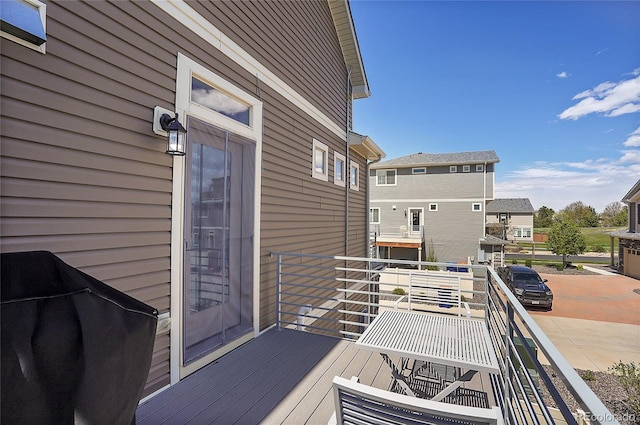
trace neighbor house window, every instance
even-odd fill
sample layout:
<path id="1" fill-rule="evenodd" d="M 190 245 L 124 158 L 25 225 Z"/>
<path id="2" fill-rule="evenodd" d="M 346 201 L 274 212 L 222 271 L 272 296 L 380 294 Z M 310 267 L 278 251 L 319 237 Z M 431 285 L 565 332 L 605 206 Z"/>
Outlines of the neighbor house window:
<path id="1" fill-rule="evenodd" d="M 370 223 L 373 224 L 379 224 L 380 222 L 380 208 L 378 207 L 374 207 L 376 208 L 370 208 Z"/>
<path id="2" fill-rule="evenodd" d="M 457 173 L 458 169 L 458 167 L 456 166 L 450 166 L 450 173 Z"/>
<path id="3" fill-rule="evenodd" d="M 316 178 L 321 180 L 328 181 L 328 148 L 325 144 L 313 139 L 312 164 L 312 177 Z"/>
<path id="4" fill-rule="evenodd" d="M 383 186 L 396 185 L 396 169 L 390 170 L 377 170 L 376 173 L 377 178 L 376 183 L 377 186 Z"/>
<path id="5" fill-rule="evenodd" d="M 412 174 L 426 174 L 426 167 L 420 167 L 418 168 L 412 168 Z"/>
<path id="6" fill-rule="evenodd" d="M 473 203 L 472 206 L 472 211 L 482 211 L 481 205 L 483 205 L 480 203 Z"/>
<path id="7" fill-rule="evenodd" d="M 359 166 L 356 162 L 352 161 L 350 163 L 350 188 L 357 191 L 359 190 Z"/>
<path id="8" fill-rule="evenodd" d="M 430 203 L 429 206 L 428 210 L 431 211 L 438 211 L 438 204 L 436 203 Z"/>
<path id="9" fill-rule="evenodd" d="M 341 186 L 345 186 L 345 180 L 346 160 L 345 156 L 335 151 L 334 152 L 334 184 Z"/>
<path id="10" fill-rule="evenodd" d="M 480 172 L 484 171 L 484 166 L 483 164 L 479 164 L 477 165 L 476 166 L 476 172 Z"/>
<path id="11" fill-rule="evenodd" d="M 0 36 L 37 51 L 45 54 L 46 32 L 46 6 L 43 2 L 36 0 L 14 0 L 12 1 L 2 1 L 2 6 L 0 6 Z"/>
<path id="12" fill-rule="evenodd" d="M 463 165 L 463 172 L 467 173 L 470 172 L 470 165 Z"/>

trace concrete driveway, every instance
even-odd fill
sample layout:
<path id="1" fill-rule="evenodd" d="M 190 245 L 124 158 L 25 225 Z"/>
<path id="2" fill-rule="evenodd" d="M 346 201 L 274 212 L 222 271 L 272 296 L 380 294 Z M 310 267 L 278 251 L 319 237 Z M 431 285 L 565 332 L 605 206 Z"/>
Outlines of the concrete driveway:
<path id="1" fill-rule="evenodd" d="M 640 281 L 635 279 L 615 274 L 578 276 L 574 275 L 540 274 L 544 279 L 548 279 L 548 284 L 554 293 L 553 311 L 528 310 L 533 318 L 574 368 L 580 369 L 606 372 L 610 366 L 619 361 L 640 363 L 640 294 L 635 293 L 633 289 L 640 290 Z"/>

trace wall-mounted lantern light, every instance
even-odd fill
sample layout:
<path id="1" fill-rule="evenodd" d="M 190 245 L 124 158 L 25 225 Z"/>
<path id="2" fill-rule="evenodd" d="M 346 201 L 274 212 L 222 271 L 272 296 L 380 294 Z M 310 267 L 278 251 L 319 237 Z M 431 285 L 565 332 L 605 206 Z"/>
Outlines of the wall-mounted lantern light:
<path id="1" fill-rule="evenodd" d="M 154 116 L 153 129 L 156 134 L 167 136 L 167 146 L 166 153 L 172 155 L 179 155 L 181 156 L 186 154 L 186 135 L 187 131 L 179 121 L 178 118 L 178 113 L 174 113 L 168 110 L 159 107 L 155 107 L 154 112 Z"/>

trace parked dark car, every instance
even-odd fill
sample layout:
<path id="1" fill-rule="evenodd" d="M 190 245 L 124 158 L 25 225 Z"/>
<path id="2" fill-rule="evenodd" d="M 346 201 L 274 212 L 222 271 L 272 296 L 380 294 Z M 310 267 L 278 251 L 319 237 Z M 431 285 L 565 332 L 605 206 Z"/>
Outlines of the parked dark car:
<path id="1" fill-rule="evenodd" d="M 523 306 L 544 307 L 551 311 L 553 300 L 553 293 L 546 283 L 547 279 L 543 280 L 535 270 L 524 266 L 511 265 L 499 268 L 498 273 L 501 278 L 514 294 Z"/>

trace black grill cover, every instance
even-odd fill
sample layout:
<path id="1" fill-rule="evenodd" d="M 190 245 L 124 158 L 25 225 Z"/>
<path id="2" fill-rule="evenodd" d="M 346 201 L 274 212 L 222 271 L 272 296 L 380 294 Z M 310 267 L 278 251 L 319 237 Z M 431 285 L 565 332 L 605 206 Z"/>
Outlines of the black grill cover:
<path id="1" fill-rule="evenodd" d="M 7 253 L 1 255 L 1 388 L 1 421 L 2 425 L 19 424 L 49 424 L 53 425 L 78 424 L 135 424 L 135 412 L 149 373 L 157 323 L 157 310 L 68 265 L 50 252 L 39 252 Z"/>

